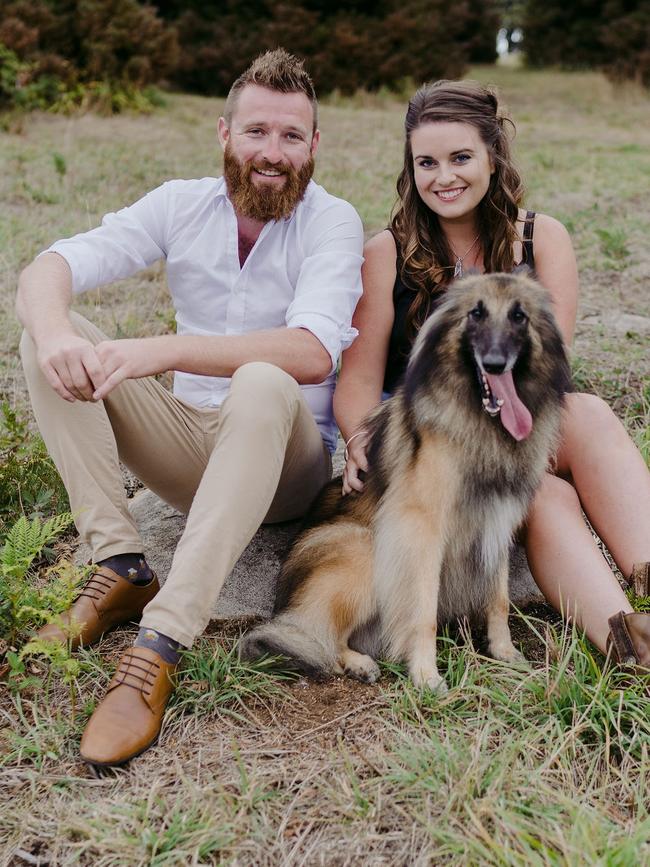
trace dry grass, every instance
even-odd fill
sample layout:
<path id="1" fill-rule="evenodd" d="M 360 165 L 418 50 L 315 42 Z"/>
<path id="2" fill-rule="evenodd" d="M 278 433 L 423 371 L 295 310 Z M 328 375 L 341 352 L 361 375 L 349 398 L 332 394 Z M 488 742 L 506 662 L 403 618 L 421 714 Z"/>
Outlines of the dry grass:
<path id="1" fill-rule="evenodd" d="M 70 697 L 56 682 L 2 702 L 4 761 L 0 770 L 0 863 L 23 863 L 16 851 L 55 865 L 280 864 L 486 864 L 639 865 L 650 860 L 648 700 L 640 683 L 630 687 L 612 673 L 604 674 L 578 638 L 531 620 L 525 643 L 544 657 L 531 671 L 515 671 L 479 656 L 470 644 L 443 642 L 441 667 L 452 690 L 443 700 L 416 691 L 399 671 L 386 671 L 379 686 L 363 686 L 339 679 L 320 686 L 300 680 L 290 685 L 238 665 L 230 654 L 233 632 L 212 635 L 202 644 L 167 716 L 160 744 L 127 767 L 94 779 L 77 758 L 77 742 L 84 720 L 106 684 L 106 669 L 132 637 L 124 629 L 106 641 L 101 654 L 87 653 L 77 690 L 85 703 L 71 721 Z M 534 633 L 540 629 L 549 632 L 543 643 Z"/>
<path id="2" fill-rule="evenodd" d="M 73 695 L 44 669 L 33 673 L 39 682 L 14 694 L 0 684 L 0 864 L 102 865 L 251 864 L 349 864 L 650 865 L 650 705 L 646 685 L 601 672 L 601 664 L 577 638 L 546 623 L 516 621 L 515 630 L 535 664 L 531 671 L 514 671 L 481 657 L 468 645 L 453 643 L 442 648 L 442 670 L 453 689 L 442 701 L 415 692 L 400 672 L 386 671 L 379 685 L 367 688 L 341 679 L 324 685 L 284 681 L 237 665 L 231 654 L 233 631 L 210 635 L 199 649 L 166 720 L 160 744 L 126 768 L 97 779 L 78 761 L 79 734 L 107 682 L 110 668 L 133 635 L 119 630 L 96 651 L 86 652 Z M 634 88 L 616 91 L 601 76 L 526 72 L 499 68 L 475 70 L 475 77 L 498 84 L 518 123 L 517 152 L 529 184 L 529 205 L 567 221 L 580 258 L 583 287 L 576 344 L 576 379 L 607 397 L 646 446 L 650 403 L 650 299 L 648 295 L 650 211 L 645 190 L 650 169 L 650 131 L 645 124 L 650 98 Z M 16 272 L 53 239 L 96 224 L 103 213 L 135 198 L 169 177 L 199 177 L 217 172 L 219 160 L 214 134 L 220 101 L 173 95 L 167 109 L 148 117 L 30 117 L 20 133 L 0 133 L 2 212 L 0 216 L 0 392 L 19 404 L 26 398 L 15 355 L 19 333 L 11 312 Z M 330 190 L 356 203 L 370 233 L 386 224 L 401 158 L 402 99 L 365 96 L 323 105 L 318 179 Z M 171 307 L 161 266 L 115 286 L 91 293 L 77 305 L 112 335 L 152 333 L 170 328 Z"/>

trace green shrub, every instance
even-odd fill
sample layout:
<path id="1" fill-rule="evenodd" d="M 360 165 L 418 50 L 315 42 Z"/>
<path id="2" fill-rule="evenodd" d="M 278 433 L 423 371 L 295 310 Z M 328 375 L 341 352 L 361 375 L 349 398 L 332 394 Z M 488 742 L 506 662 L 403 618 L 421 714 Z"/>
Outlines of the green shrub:
<path id="1" fill-rule="evenodd" d="M 164 78 L 176 66 L 178 53 L 175 30 L 160 19 L 153 7 L 132 0 L 11 0 L 3 5 L 3 16 L 0 25 L 0 107 L 28 110 L 45 108 L 62 112 L 77 107 L 97 109 L 106 113 L 124 109 L 151 110 L 159 98 L 147 88 Z"/>
<path id="2" fill-rule="evenodd" d="M 600 68 L 612 79 L 617 81 L 632 79 L 650 87 L 650 4 L 645 0 L 577 0 L 569 4 L 560 0 L 526 0 L 523 14 L 524 48 L 528 65 L 536 67 L 555 65 L 567 69 Z"/>
<path id="3" fill-rule="evenodd" d="M 0 541 L 5 535 L 7 530 L 22 514 L 32 518 L 55 514 L 69 509 L 67 494 L 57 471 L 48 455 L 41 437 L 30 432 L 25 419 L 4 400 L 0 405 Z"/>

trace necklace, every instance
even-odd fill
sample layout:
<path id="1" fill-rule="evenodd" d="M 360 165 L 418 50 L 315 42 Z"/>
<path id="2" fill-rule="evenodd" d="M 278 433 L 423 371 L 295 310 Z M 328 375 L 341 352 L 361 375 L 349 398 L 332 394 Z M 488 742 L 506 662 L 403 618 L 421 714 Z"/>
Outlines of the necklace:
<path id="1" fill-rule="evenodd" d="M 466 257 L 474 247 L 480 236 L 480 232 L 474 239 L 471 244 L 463 254 L 462 256 L 459 256 L 450 243 L 451 250 L 456 259 L 453 278 L 462 277 L 463 273 L 463 262 Z"/>

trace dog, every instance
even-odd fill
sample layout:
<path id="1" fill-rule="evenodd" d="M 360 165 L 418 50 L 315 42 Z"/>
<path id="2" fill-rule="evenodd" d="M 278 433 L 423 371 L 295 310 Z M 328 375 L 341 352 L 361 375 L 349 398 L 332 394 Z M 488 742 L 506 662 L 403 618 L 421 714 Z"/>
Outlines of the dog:
<path id="1" fill-rule="evenodd" d="M 488 653 L 505 662 L 524 661 L 512 643 L 508 623 L 508 551 L 515 532 L 522 523 L 557 445 L 564 394 L 570 389 L 569 365 L 546 291 L 527 274 L 497 274 L 464 277 L 448 288 L 443 301 L 424 323 L 413 346 L 403 381 L 394 395 L 369 415 L 368 471 L 363 491 L 342 497 L 340 478 L 324 487 L 280 572 L 274 618 L 243 636 L 239 647 L 240 657 L 249 661 L 265 654 L 285 656 L 296 670 L 318 678 L 345 673 L 368 683 L 380 677 L 375 656 L 406 662 L 414 684 L 444 693 L 446 687 L 435 662 L 437 625 L 462 616 L 486 621 Z"/>

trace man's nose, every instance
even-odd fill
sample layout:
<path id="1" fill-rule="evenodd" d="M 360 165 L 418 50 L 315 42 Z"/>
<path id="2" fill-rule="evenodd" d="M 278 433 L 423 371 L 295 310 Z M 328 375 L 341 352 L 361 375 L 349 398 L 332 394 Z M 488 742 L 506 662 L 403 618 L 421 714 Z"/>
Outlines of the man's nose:
<path id="1" fill-rule="evenodd" d="M 269 135 L 266 139 L 263 151 L 263 156 L 269 163 L 276 164 L 282 162 L 284 158 L 280 137 L 275 135 Z"/>

